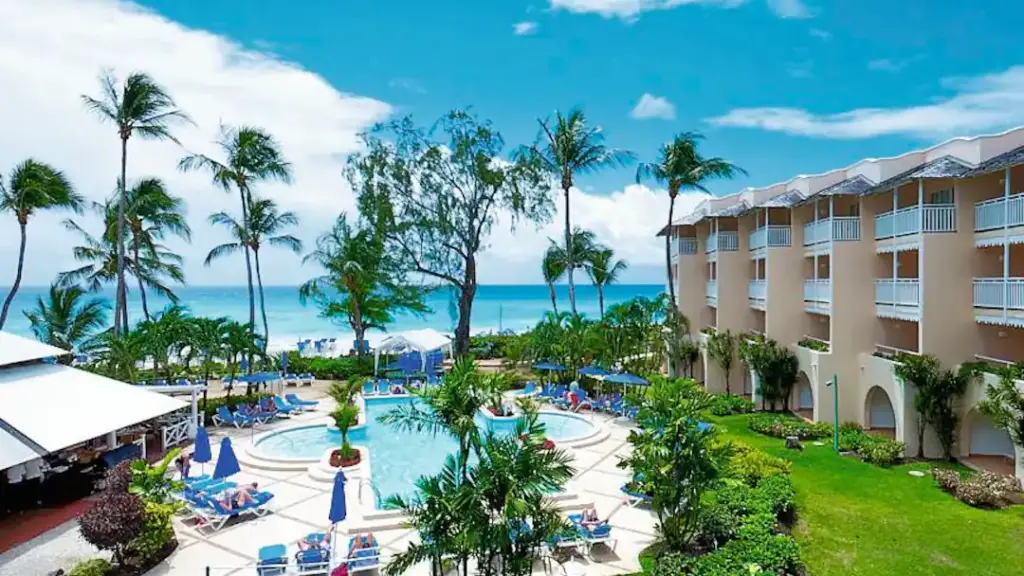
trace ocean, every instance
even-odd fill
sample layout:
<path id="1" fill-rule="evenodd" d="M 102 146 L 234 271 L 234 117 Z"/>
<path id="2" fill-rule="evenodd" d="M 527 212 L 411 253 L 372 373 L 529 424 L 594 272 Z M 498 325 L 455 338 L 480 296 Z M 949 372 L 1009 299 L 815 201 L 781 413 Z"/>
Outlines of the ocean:
<path id="1" fill-rule="evenodd" d="M 473 308 L 471 330 L 472 334 L 509 329 L 519 331 L 532 327 L 552 308 L 546 285 L 485 285 L 478 288 Z M 347 323 L 335 324 L 319 316 L 316 307 L 311 303 L 304 307 L 299 301 L 297 286 L 270 286 L 264 288 L 270 335 L 270 348 L 277 350 L 293 347 L 298 340 L 334 337 L 348 344 L 354 339 Z M 215 317 L 226 316 L 238 321 L 248 321 L 248 299 L 246 287 L 194 287 L 176 288 L 180 304 L 188 307 L 193 315 Z M 448 291 L 441 290 L 432 294 L 426 302 L 432 311 L 421 318 L 410 315 L 399 315 L 388 329 L 391 333 L 412 329 L 431 328 L 444 332 L 453 332 L 456 321 L 450 310 Z M 21 311 L 34 308 L 37 298 L 46 296 L 48 288 L 22 286 L 15 296 L 4 331 L 31 337 L 30 323 Z M 638 285 L 623 284 L 609 286 L 605 291 L 605 307 L 638 296 L 654 297 L 665 290 L 663 285 Z M 581 283 L 576 288 L 578 312 L 590 318 L 599 318 L 599 309 L 596 289 L 592 285 Z M 129 318 L 133 323 L 141 317 L 141 305 L 135 293 L 129 293 Z M 559 311 L 568 311 L 568 287 L 555 286 Z M 167 300 L 148 294 L 148 304 L 151 314 L 170 304 Z M 374 345 L 387 335 L 376 330 L 366 337 Z M 95 295 L 113 301 L 113 290 L 106 290 Z M 261 319 L 257 300 L 257 326 L 262 333 Z M 0 292 L 0 304 L 10 289 L 4 287 Z"/>

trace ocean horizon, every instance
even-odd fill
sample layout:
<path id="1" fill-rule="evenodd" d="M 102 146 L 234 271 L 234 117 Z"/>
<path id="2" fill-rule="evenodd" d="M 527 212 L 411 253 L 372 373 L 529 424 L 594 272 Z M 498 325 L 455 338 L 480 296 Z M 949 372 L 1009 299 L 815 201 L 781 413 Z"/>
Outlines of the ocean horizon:
<path id="1" fill-rule="evenodd" d="M 532 327 L 552 308 L 547 285 L 480 285 L 474 300 L 471 323 L 471 334 L 477 334 L 509 329 L 519 332 Z M 338 324 L 319 316 L 319 311 L 311 302 L 303 307 L 298 298 L 298 286 L 265 286 L 266 308 L 270 334 L 269 347 L 275 350 L 293 348 L 300 339 L 337 338 L 342 344 L 338 346 L 344 352 L 353 340 L 352 331 L 345 322 Z M 248 321 L 248 288 L 244 286 L 191 286 L 175 289 L 180 305 L 187 307 L 194 316 L 220 317 L 225 316 L 237 321 Z M 421 317 L 410 315 L 396 315 L 395 321 L 386 331 L 371 331 L 366 337 L 374 345 L 391 333 L 414 329 L 431 328 L 444 332 L 453 332 L 456 321 L 450 310 L 448 289 L 440 289 L 430 294 L 426 302 L 431 311 Z M 14 298 L 4 331 L 32 337 L 30 324 L 23 311 L 34 308 L 38 297 L 46 298 L 48 286 L 22 286 Z M 664 286 L 657 284 L 618 284 L 605 287 L 605 307 L 639 296 L 652 298 L 664 291 Z M 596 287 L 581 283 L 576 286 L 577 309 L 581 315 L 595 319 L 600 316 Z M 141 303 L 136 290 L 129 293 L 129 319 L 133 324 L 142 317 Z M 563 284 L 555 287 L 558 310 L 569 310 L 568 287 Z M 163 309 L 171 303 L 166 299 L 147 293 L 147 302 L 151 314 Z M 113 304 L 114 292 L 111 288 L 92 294 Z M 262 326 L 257 292 L 257 328 L 262 333 Z M 10 287 L 0 288 L 0 303 L 6 297 Z"/>

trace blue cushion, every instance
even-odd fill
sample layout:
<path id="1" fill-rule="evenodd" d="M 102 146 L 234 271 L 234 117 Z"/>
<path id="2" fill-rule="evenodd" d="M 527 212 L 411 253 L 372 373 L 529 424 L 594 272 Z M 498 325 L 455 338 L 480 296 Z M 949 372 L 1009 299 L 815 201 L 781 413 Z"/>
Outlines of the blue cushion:
<path id="1" fill-rule="evenodd" d="M 275 560 L 284 560 L 286 563 L 287 550 L 285 545 L 280 544 L 270 545 L 259 548 L 258 557 L 261 562 Z"/>

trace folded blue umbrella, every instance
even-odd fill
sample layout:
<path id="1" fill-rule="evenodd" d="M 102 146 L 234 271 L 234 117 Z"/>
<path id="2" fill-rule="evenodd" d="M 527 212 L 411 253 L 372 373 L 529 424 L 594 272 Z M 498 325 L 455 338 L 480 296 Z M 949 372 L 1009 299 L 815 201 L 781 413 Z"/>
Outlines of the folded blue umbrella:
<path id="1" fill-rule="evenodd" d="M 222 439 L 221 446 L 214 472 L 212 477 L 217 479 L 221 478 L 225 478 L 240 472 L 240 466 L 231 444 L 230 438 L 226 437 Z"/>
<path id="2" fill-rule="evenodd" d="M 201 464 L 209 463 L 212 459 L 211 447 L 208 434 L 204 426 L 197 428 L 192 455 L 192 460 Z"/>
<path id="3" fill-rule="evenodd" d="M 345 488 L 346 479 L 343 472 L 339 470 L 336 475 L 334 481 L 328 519 L 334 524 L 344 521 L 347 516 L 347 510 Z"/>

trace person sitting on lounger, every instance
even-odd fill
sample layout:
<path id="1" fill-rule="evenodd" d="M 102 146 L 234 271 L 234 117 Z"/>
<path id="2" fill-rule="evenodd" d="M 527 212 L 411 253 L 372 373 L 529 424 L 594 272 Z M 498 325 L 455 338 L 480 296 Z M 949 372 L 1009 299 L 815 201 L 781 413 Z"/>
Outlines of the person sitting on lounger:
<path id="1" fill-rule="evenodd" d="M 391 393 L 394 394 L 404 394 L 405 392 L 403 387 L 399 384 L 395 384 L 391 389 Z"/>
<path id="2" fill-rule="evenodd" d="M 326 550 L 330 550 L 331 533 L 329 528 L 322 533 L 313 533 L 298 541 L 297 545 L 300 551 L 313 550 L 321 549 Z"/>
<path id="3" fill-rule="evenodd" d="M 256 502 L 255 498 L 253 494 L 258 488 L 258 483 L 254 482 L 249 486 L 244 486 L 236 490 L 229 492 L 224 500 L 220 501 L 226 510 L 230 511 L 236 508 L 242 508 L 248 505 Z"/>
<path id="4" fill-rule="evenodd" d="M 600 520 L 595 508 L 585 508 L 582 512 L 580 525 L 589 530 L 590 529 L 596 526 L 604 523 L 604 521 Z"/>

